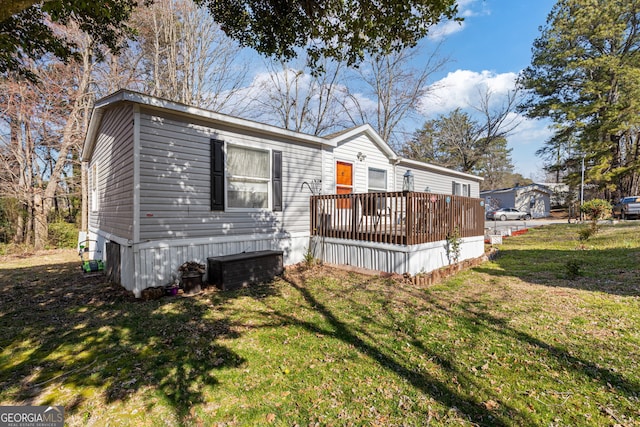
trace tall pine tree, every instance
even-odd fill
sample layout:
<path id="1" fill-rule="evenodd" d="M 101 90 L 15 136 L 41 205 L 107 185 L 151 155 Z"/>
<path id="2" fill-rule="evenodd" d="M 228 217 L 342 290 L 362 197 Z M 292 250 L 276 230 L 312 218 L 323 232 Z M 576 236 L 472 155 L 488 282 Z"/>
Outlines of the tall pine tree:
<path id="1" fill-rule="evenodd" d="M 579 165 L 584 157 L 588 166 L 586 172 L 587 181 L 597 184 L 606 196 L 612 198 L 639 193 L 640 176 L 640 0 L 560 0 L 553 8 L 539 38 L 534 42 L 532 63 L 522 74 L 522 86 L 529 91 L 529 96 L 521 106 L 528 116 L 534 118 L 548 117 L 555 122 L 556 133 L 548 143 L 548 152 L 557 156 L 551 166 L 557 170 L 563 168 L 571 172 L 570 165 Z M 569 181 L 579 179 L 580 169 L 568 174 Z"/>

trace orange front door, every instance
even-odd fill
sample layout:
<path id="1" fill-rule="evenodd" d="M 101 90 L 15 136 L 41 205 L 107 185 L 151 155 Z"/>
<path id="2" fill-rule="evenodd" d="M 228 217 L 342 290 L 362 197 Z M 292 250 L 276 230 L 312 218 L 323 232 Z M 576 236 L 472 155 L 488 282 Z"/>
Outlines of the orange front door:
<path id="1" fill-rule="evenodd" d="M 337 161 L 336 166 L 336 194 L 349 194 L 353 192 L 353 164 L 345 162 Z M 349 199 L 338 200 L 338 208 L 343 209 L 348 209 L 352 207 Z"/>

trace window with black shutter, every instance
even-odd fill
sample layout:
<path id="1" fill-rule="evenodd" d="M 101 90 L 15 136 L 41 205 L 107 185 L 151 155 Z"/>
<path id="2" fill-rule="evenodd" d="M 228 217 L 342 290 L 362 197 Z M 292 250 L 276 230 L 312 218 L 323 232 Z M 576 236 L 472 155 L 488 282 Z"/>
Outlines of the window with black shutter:
<path id="1" fill-rule="evenodd" d="M 211 211 L 222 211 L 226 209 L 262 209 L 269 208 L 269 200 L 271 195 L 271 205 L 273 211 L 283 211 L 282 192 L 282 152 L 273 150 L 269 158 L 269 151 L 255 148 L 231 144 L 227 145 L 225 158 L 224 141 L 211 139 Z"/>
<path id="2" fill-rule="evenodd" d="M 272 151 L 272 186 L 273 192 L 272 196 L 273 206 L 273 211 L 283 211 L 282 194 L 282 151 Z"/>
<path id="3" fill-rule="evenodd" d="M 213 139 L 211 141 L 211 211 L 223 211 L 225 207 L 224 199 L 225 187 L 225 173 L 224 150 L 224 141 Z"/>

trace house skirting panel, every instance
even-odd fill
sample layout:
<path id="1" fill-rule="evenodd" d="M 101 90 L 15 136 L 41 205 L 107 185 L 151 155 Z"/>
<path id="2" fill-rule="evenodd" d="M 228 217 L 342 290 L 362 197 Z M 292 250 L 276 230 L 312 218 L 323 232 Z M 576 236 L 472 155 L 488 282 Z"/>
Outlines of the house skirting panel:
<path id="1" fill-rule="evenodd" d="M 408 273 L 412 275 L 429 272 L 451 264 L 447 248 L 447 241 L 442 241 L 410 246 L 374 243 L 351 240 L 313 237 L 311 241 L 313 255 L 322 261 L 333 264 L 348 265 L 374 270 L 401 274 Z M 484 236 L 477 236 L 461 239 L 459 261 L 480 257 L 484 254 Z"/>
<path id="2" fill-rule="evenodd" d="M 208 257 L 223 256 L 255 251 L 276 250 L 283 252 L 283 265 L 289 265 L 302 261 L 309 245 L 309 234 L 292 235 L 284 233 L 279 235 L 253 235 L 158 241 L 147 242 L 133 245 L 133 260 L 135 267 L 135 275 L 133 288 L 126 287 L 138 297 L 145 288 L 165 285 L 173 283 L 177 280 L 178 269 L 181 264 L 188 261 L 195 261 L 206 265 Z"/>
<path id="3" fill-rule="evenodd" d="M 119 244 L 120 250 L 120 284 L 128 290 L 133 291 L 135 287 L 134 274 L 133 253 L 133 249 L 129 240 L 93 228 L 89 230 L 87 237 L 90 241 L 90 250 L 93 251 L 95 259 L 102 259 L 107 263 L 112 262 L 106 256 L 107 252 L 106 245 L 109 242 L 114 242 Z"/>

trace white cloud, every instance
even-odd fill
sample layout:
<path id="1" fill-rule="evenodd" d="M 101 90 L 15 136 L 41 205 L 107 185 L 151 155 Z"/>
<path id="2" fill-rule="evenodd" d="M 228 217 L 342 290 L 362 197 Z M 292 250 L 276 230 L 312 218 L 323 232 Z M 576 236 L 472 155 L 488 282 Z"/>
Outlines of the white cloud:
<path id="1" fill-rule="evenodd" d="M 464 22 L 449 21 L 445 21 L 438 24 L 433 27 L 429 30 L 428 37 L 429 39 L 437 41 L 442 39 L 452 34 L 459 32 L 463 30 L 465 26 Z"/>
<path id="2" fill-rule="evenodd" d="M 485 8 L 485 0 L 458 0 L 457 3 L 460 16 L 465 17 L 476 16 L 482 14 L 487 14 L 488 12 Z M 475 7 L 476 5 L 483 9 L 479 12 Z"/>
<path id="3" fill-rule="evenodd" d="M 440 40 L 450 35 L 462 31 L 467 25 L 465 21 L 459 22 L 447 20 L 439 23 L 430 29 L 428 36 L 429 39 L 434 40 Z M 471 17 L 490 13 L 484 9 L 484 1 L 480 0 L 458 0 L 458 16 L 464 18 L 465 20 Z M 481 10 L 475 7 L 478 6 Z"/>
<path id="4" fill-rule="evenodd" d="M 553 132 L 549 127 L 549 122 L 545 120 L 535 120 L 522 117 L 519 125 L 512 134 L 511 139 L 517 139 L 521 144 L 528 145 L 538 145 L 547 140 L 552 136 Z"/>
<path id="5" fill-rule="evenodd" d="M 499 74 L 489 71 L 478 72 L 467 70 L 456 70 L 430 86 L 429 94 L 422 100 L 420 111 L 426 118 L 434 118 L 438 115 L 447 114 L 458 107 L 473 116 L 475 112 L 472 107 L 479 105 L 480 97 L 490 90 L 492 103 L 500 105 L 510 91 L 514 90 L 517 73 L 512 72 Z M 508 145 L 512 150 L 512 158 L 516 171 L 526 177 L 542 175 L 543 160 L 536 156 L 535 152 L 550 138 L 552 132 L 548 127 L 548 121 L 532 120 L 513 112 L 507 122 L 519 124 L 508 137 Z"/>
<path id="6" fill-rule="evenodd" d="M 510 73 L 496 74 L 489 71 L 476 72 L 468 70 L 457 70 L 447 74 L 447 76 L 431 85 L 426 96 L 421 103 L 420 112 L 426 116 L 432 116 L 449 112 L 457 108 L 466 109 L 479 104 L 480 97 L 485 94 L 487 90 L 491 93 L 493 99 L 497 101 L 515 87 L 516 73 Z"/>

